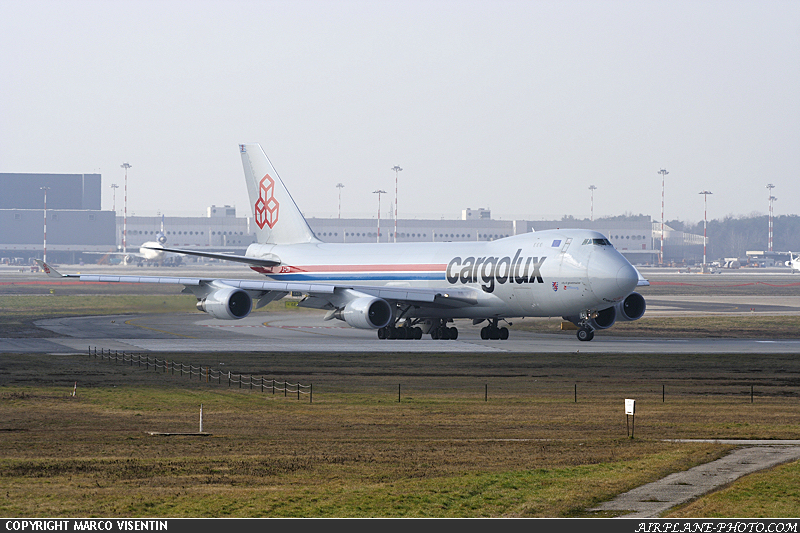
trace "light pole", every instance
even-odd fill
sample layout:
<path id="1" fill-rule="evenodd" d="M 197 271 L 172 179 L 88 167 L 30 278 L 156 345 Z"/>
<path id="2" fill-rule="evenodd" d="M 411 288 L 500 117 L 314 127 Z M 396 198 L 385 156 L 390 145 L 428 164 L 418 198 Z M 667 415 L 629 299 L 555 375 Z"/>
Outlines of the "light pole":
<path id="1" fill-rule="evenodd" d="M 126 162 L 120 166 L 125 169 L 124 188 L 124 206 L 123 229 L 123 253 L 126 253 L 126 240 L 127 218 L 127 172 L 128 168 L 131 168 L 131 165 Z"/>
<path id="2" fill-rule="evenodd" d="M 397 214 L 398 216 L 397 208 L 398 186 L 398 172 L 404 170 L 397 165 L 396 165 L 391 169 L 394 170 L 396 175 L 396 179 L 395 184 L 396 184 L 395 197 L 394 223 L 394 242 L 397 243 Z"/>
<path id="3" fill-rule="evenodd" d="M 110 187 L 112 188 L 112 210 L 114 210 L 116 216 L 115 199 L 116 189 L 120 187 L 116 184 L 111 183 Z"/>
<path id="4" fill-rule="evenodd" d="M 43 261 L 45 262 L 47 261 L 46 252 L 46 244 L 47 222 L 47 191 L 51 188 L 44 186 L 39 188 L 44 191 L 44 230 L 43 253 Z"/>
<path id="5" fill-rule="evenodd" d="M 661 214 L 661 223 L 660 246 L 660 253 L 659 264 L 663 266 L 664 252 L 664 191 L 665 177 L 668 172 L 666 169 L 662 169 L 658 172 L 662 175 L 662 191 Z"/>
<path id="6" fill-rule="evenodd" d="M 380 242 L 380 195 L 386 193 L 386 191 L 382 190 L 377 190 L 373 191 L 374 194 L 378 194 L 378 208 L 377 229 L 377 241 L 375 242 Z"/>
<path id="7" fill-rule="evenodd" d="M 766 187 L 769 191 L 769 222 L 768 245 L 768 251 L 772 252 L 773 248 L 773 201 L 777 200 L 772 194 L 772 189 L 776 187 L 770 183 Z"/>
<path id="8" fill-rule="evenodd" d="M 598 189 L 597 188 L 596 186 L 590 184 L 589 189 L 591 192 L 591 202 L 590 219 L 593 223 L 593 198 L 594 190 Z"/>
<path id="9" fill-rule="evenodd" d="M 341 216 L 341 189 L 345 186 L 341 183 L 339 183 L 335 186 L 339 189 L 338 196 L 339 200 L 338 201 L 339 205 L 338 206 L 338 217 L 340 220 Z"/>
<path id="10" fill-rule="evenodd" d="M 706 256 L 707 234 L 707 195 L 712 194 L 710 191 L 705 190 L 698 193 L 704 195 L 704 246 L 703 261 L 702 270 L 705 274 L 706 270 Z"/>

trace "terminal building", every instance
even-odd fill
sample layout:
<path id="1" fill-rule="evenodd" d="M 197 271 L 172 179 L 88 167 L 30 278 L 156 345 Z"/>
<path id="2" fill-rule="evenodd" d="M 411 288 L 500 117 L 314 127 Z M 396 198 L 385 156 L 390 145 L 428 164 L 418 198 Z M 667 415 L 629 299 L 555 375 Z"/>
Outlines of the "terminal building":
<path id="1" fill-rule="evenodd" d="M 119 252 L 137 252 L 144 242 L 154 241 L 163 224 L 168 247 L 204 249 L 242 254 L 255 239 L 253 216 L 237 216 L 236 208 L 228 205 L 208 207 L 205 217 L 137 216 L 124 217 L 110 210 L 101 210 L 101 174 L 0 174 L 0 262 L 26 264 L 43 256 L 45 240 L 44 186 L 47 193 L 47 222 L 46 247 L 48 260 L 61 263 L 97 262 L 102 253 Z M 458 219 L 401 219 L 396 222 L 391 219 L 325 218 L 307 218 L 309 226 L 322 241 L 335 243 L 487 241 L 533 231 L 577 227 L 596 230 L 603 234 L 634 264 L 653 264 L 659 252 L 655 249 L 650 217 L 641 217 L 637 220 L 558 221 L 494 220 L 489 209 L 464 209 Z M 109 255 L 102 259 L 108 262 L 113 257 Z"/>

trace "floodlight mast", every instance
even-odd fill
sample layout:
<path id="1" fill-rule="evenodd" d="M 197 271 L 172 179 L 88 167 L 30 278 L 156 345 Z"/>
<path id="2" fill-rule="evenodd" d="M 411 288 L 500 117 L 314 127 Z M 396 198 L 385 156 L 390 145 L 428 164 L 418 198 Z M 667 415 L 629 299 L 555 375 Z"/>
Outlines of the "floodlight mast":
<path id="1" fill-rule="evenodd" d="M 115 213 L 115 217 L 116 215 L 115 199 L 116 189 L 120 187 L 116 184 L 111 183 L 110 187 L 112 188 L 112 209 Z"/>
<path id="2" fill-rule="evenodd" d="M 377 240 L 376 242 L 380 243 L 380 195 L 386 193 L 386 191 L 382 190 L 377 190 L 373 191 L 374 194 L 378 194 L 378 206 L 377 229 Z"/>
<path id="3" fill-rule="evenodd" d="M 778 200 L 772 194 L 772 189 L 776 187 L 771 183 L 765 186 L 769 191 L 769 221 L 768 244 L 768 251 L 771 252 L 773 251 L 773 201 Z"/>
<path id="4" fill-rule="evenodd" d="M 598 189 L 597 188 L 596 186 L 590 184 L 589 189 L 591 192 L 591 198 L 590 217 L 590 221 L 594 222 L 593 221 L 593 200 L 594 190 Z"/>
<path id="5" fill-rule="evenodd" d="M 338 198 L 338 218 L 341 219 L 341 189 L 345 186 L 341 183 L 339 183 L 335 186 L 339 189 Z"/>
<path id="6" fill-rule="evenodd" d="M 398 193 L 398 172 L 404 170 L 397 165 L 396 165 L 391 169 L 395 171 L 396 177 L 395 183 L 396 187 L 395 194 L 395 199 L 394 222 L 394 242 L 397 243 L 397 225 L 398 213 L 397 209 Z"/>
<path id="7" fill-rule="evenodd" d="M 123 253 L 127 253 L 126 245 L 127 245 L 126 239 L 127 219 L 127 170 L 132 167 L 129 163 L 125 162 L 120 167 L 125 169 L 124 188 L 124 206 L 123 229 Z"/>
<path id="8" fill-rule="evenodd" d="M 706 190 L 698 193 L 704 195 L 704 243 L 703 262 L 702 271 L 706 273 L 706 257 L 707 235 L 707 195 L 714 194 L 711 192 Z"/>
<path id="9" fill-rule="evenodd" d="M 662 184 L 661 219 L 660 249 L 659 265 L 663 267 L 664 251 L 664 191 L 665 177 L 668 172 L 666 169 L 662 169 L 658 172 L 662 175 Z"/>
<path id="10" fill-rule="evenodd" d="M 44 229 L 43 252 L 43 261 L 47 263 L 46 250 L 46 241 L 47 241 L 46 237 L 47 231 L 47 191 L 51 188 L 44 186 L 39 188 L 44 191 Z"/>

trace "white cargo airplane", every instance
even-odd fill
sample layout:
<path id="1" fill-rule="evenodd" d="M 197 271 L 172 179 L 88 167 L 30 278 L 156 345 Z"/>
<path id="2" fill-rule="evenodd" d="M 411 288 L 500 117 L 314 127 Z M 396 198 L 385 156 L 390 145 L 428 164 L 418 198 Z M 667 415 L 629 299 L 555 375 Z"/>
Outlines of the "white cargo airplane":
<path id="1" fill-rule="evenodd" d="M 378 338 L 420 339 L 423 334 L 430 334 L 432 339 L 457 339 L 458 329 L 448 325 L 456 319 L 471 319 L 473 324 L 488 323 L 481 331 L 481 339 L 507 339 L 509 329 L 498 324 L 511 318 L 560 316 L 576 325 L 578 340 L 590 341 L 596 330 L 611 327 L 616 320 L 638 320 L 645 312 L 645 299 L 633 289 L 650 283 L 597 231 L 570 229 L 533 232 L 485 242 L 385 243 L 324 243 L 315 236 L 259 144 L 246 144 L 239 147 L 256 226 L 257 242 L 249 246 L 244 256 L 168 248 L 164 251 L 246 263 L 267 280 L 88 275 L 78 275 L 81 281 L 110 282 L 169 283 L 185 285 L 183 292 L 195 294 L 198 309 L 223 320 L 244 318 L 255 309 L 296 291 L 305 295 L 299 306 L 327 310 L 326 320 L 337 318 L 356 328 L 377 330 Z M 64 277 L 45 264 L 43 269 L 51 276 Z"/>

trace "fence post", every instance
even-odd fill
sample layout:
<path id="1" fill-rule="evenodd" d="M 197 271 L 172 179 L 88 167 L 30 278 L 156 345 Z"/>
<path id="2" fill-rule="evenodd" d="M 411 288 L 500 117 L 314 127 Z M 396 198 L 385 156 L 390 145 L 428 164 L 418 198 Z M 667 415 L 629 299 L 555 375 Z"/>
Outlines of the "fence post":
<path id="1" fill-rule="evenodd" d="M 313 403 L 313 384 L 314 383 L 310 384 L 310 403 Z"/>

